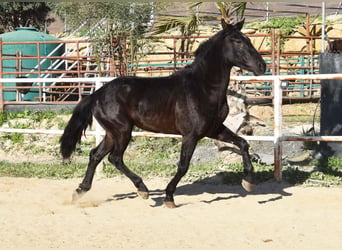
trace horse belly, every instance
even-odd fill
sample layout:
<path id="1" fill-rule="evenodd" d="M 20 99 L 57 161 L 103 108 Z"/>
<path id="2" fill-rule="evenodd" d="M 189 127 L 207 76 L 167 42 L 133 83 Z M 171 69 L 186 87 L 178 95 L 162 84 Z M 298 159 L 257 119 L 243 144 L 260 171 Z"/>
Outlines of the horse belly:
<path id="1" fill-rule="evenodd" d="M 145 116 L 139 116 L 134 119 L 134 122 L 136 126 L 142 129 L 153 132 L 160 133 L 175 134 L 179 134 L 179 132 L 175 125 L 174 119 L 170 119 L 170 117 L 167 117 L 163 115 L 147 114 L 143 115 Z"/>
<path id="2" fill-rule="evenodd" d="M 142 129 L 155 132 L 166 133 L 178 133 L 175 116 L 175 110 L 178 94 L 170 85 L 163 83 L 163 85 L 148 86 L 144 89 L 132 89 L 126 99 L 127 103 L 127 111 L 136 126 Z"/>

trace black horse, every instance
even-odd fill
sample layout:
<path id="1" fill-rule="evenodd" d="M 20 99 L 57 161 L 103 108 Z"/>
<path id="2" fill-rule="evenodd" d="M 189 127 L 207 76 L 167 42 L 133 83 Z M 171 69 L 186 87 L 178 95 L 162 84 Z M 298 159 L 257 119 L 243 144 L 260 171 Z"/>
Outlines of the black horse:
<path id="1" fill-rule="evenodd" d="M 253 170 L 248 151 L 249 146 L 247 142 L 224 126 L 223 123 L 229 111 L 226 99 L 226 94 L 231 68 L 237 66 L 259 75 L 265 72 L 266 64 L 249 40 L 241 31 L 244 20 L 233 24 L 223 24 L 223 29 L 208 40 L 200 45 L 195 54 L 195 59 L 193 63 L 168 77 L 143 78 L 137 77 L 120 77 L 113 80 L 89 96 L 85 97 L 76 107 L 61 139 L 61 153 L 64 159 L 69 158 L 80 140 L 83 133 L 92 122 L 93 115 L 106 132 L 104 139 L 97 147 L 91 150 L 88 166 L 85 177 L 72 196 L 74 200 L 90 189 L 96 166 L 109 153 L 109 161 L 132 181 L 143 198 L 148 198 L 148 190 L 141 178 L 127 168 L 123 161 L 123 155 L 131 138 L 131 133 L 134 126 L 150 131 L 182 135 L 182 143 L 177 172 L 166 188 L 166 196 L 163 203 L 168 207 L 175 207 L 174 194 L 177 185 L 188 169 L 190 161 L 197 143 L 203 136 L 227 142 L 232 142 L 240 148 L 242 154 L 244 170 L 243 186 L 247 191 L 251 191 L 253 187 Z"/>

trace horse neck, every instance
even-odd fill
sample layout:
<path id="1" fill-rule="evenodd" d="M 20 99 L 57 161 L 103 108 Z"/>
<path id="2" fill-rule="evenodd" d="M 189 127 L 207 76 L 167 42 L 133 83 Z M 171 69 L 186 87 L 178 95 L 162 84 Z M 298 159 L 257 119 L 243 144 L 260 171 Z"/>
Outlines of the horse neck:
<path id="1" fill-rule="evenodd" d="M 220 96 L 225 98 L 230 76 L 230 72 L 232 68 L 232 65 L 227 65 L 222 58 L 210 58 L 208 57 L 203 59 L 199 62 L 194 61 L 195 65 L 194 69 L 196 76 L 197 74 L 198 82 L 207 92 L 214 93 Z"/>

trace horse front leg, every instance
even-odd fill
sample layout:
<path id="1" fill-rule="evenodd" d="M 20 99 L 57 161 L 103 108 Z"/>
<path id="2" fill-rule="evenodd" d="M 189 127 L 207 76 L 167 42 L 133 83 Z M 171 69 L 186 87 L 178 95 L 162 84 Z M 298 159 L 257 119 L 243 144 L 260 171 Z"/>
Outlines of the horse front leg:
<path id="1" fill-rule="evenodd" d="M 164 205 L 169 208 L 175 208 L 176 206 L 174 200 L 174 194 L 177 185 L 181 179 L 187 172 L 189 167 L 190 161 L 196 146 L 198 139 L 196 139 L 188 137 L 184 137 L 182 142 L 180 160 L 178 164 L 177 172 L 176 173 L 174 177 L 169 183 L 167 186 L 166 191 L 166 196 L 164 200 Z"/>
<path id="2" fill-rule="evenodd" d="M 254 185 L 253 186 L 254 174 L 254 169 L 252 164 L 251 161 L 249 153 L 249 145 L 247 141 L 241 137 L 237 135 L 229 129 L 223 125 L 222 125 L 216 134 L 209 136 L 211 138 L 219 140 L 225 142 L 232 143 L 237 146 L 238 146 L 241 152 L 243 161 L 244 175 L 242 182 L 242 185 L 245 190 L 249 192 L 253 191 Z"/>

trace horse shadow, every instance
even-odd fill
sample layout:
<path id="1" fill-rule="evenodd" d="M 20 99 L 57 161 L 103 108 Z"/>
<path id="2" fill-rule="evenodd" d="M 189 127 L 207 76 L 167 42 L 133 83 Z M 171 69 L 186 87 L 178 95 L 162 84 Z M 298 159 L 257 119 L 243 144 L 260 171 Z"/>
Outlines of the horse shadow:
<path id="1" fill-rule="evenodd" d="M 222 184 L 222 182 L 217 180 L 219 176 L 212 176 L 196 182 L 180 186 L 176 191 L 175 195 L 199 195 L 205 193 L 214 194 L 218 196 L 214 198 L 207 200 L 201 200 L 201 202 L 208 204 L 218 202 L 224 200 L 228 200 L 246 197 L 246 196 L 251 195 L 255 196 L 259 195 L 263 198 L 258 201 L 259 204 L 264 204 L 269 202 L 273 202 L 281 199 L 286 196 L 290 196 L 293 194 L 284 190 L 286 189 L 292 186 L 292 185 L 286 182 L 277 182 L 272 179 L 256 184 L 252 192 L 247 192 L 241 185 L 233 184 L 235 185 L 226 184 Z M 269 194 L 273 194 L 272 198 L 263 199 L 266 197 L 264 196 Z"/>
<path id="2" fill-rule="evenodd" d="M 257 201 L 260 204 L 264 204 L 277 201 L 283 199 L 283 197 L 291 196 L 293 194 L 285 190 L 294 185 L 285 181 L 277 182 L 272 179 L 265 180 L 257 182 L 253 191 L 250 193 L 244 190 L 242 186 L 235 183 L 231 184 L 224 184 L 222 181 L 222 173 L 216 174 L 207 178 L 189 183 L 180 183 L 176 190 L 175 197 L 177 200 L 177 195 L 195 196 L 207 193 L 217 195 L 212 199 L 204 199 L 199 202 L 209 204 L 213 204 L 216 202 L 246 197 L 248 195 L 260 195 L 261 199 Z M 163 206 L 163 202 L 165 195 L 165 189 L 155 189 L 149 191 L 149 198 L 154 202 L 149 206 L 154 207 L 158 207 Z M 140 198 L 136 192 L 132 192 L 128 193 L 114 194 L 107 202 L 117 201 L 127 199 L 131 199 Z M 241 175 L 239 173 L 235 173 L 236 177 L 241 179 Z M 188 205 L 186 204 L 177 204 L 178 207 Z M 266 198 L 264 197 L 269 194 L 273 194 L 271 198 L 269 196 Z"/>

